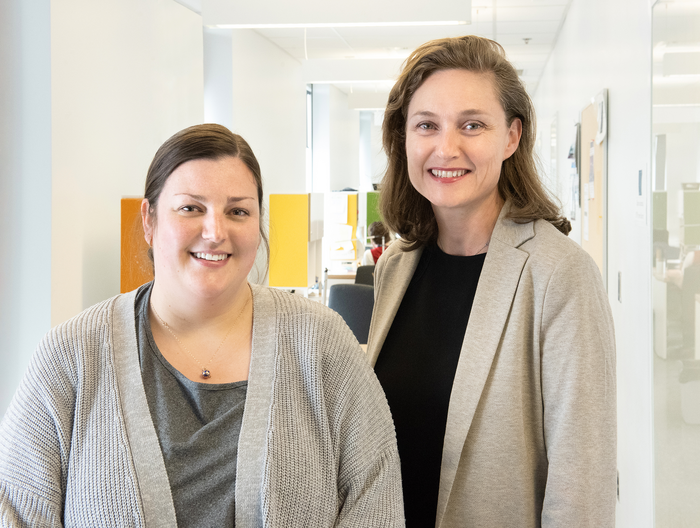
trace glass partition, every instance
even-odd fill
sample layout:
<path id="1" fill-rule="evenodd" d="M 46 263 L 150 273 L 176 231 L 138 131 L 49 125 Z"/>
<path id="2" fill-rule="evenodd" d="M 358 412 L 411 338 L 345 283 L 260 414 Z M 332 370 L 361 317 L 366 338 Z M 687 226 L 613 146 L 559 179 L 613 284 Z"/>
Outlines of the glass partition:
<path id="1" fill-rule="evenodd" d="M 653 271 L 652 292 L 654 335 L 655 438 L 655 527 L 662 528 L 700 527 L 700 0 L 657 1 L 653 7 L 652 176 Z"/>

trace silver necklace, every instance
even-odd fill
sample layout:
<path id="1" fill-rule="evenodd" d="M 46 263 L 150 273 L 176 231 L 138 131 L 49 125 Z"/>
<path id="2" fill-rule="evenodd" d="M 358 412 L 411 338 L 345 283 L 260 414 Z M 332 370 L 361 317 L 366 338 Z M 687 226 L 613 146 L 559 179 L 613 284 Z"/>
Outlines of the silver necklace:
<path id="1" fill-rule="evenodd" d="M 474 255 L 480 254 L 484 249 L 488 248 L 488 247 L 490 243 L 490 239 L 489 239 L 484 246 L 477 251 Z"/>
<path id="2" fill-rule="evenodd" d="M 196 357 L 184 345 L 172 329 L 160 316 L 151 301 L 150 305 L 158 320 L 173 337 L 176 341 L 179 347 L 191 357 L 198 366 L 202 369 L 201 376 L 204 379 L 209 379 L 211 376 L 211 372 L 205 365 L 207 364 L 200 364 Z M 209 359 L 208 364 L 211 364 L 226 340 L 229 336 L 233 328 L 247 306 L 252 296 L 252 287 L 248 284 L 250 295 L 243 307 L 234 320 L 225 336 L 213 354 Z"/>

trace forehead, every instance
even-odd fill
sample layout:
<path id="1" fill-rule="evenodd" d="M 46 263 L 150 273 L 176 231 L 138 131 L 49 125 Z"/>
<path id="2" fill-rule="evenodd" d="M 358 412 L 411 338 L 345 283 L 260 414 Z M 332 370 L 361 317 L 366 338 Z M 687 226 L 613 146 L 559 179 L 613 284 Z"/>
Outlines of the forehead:
<path id="1" fill-rule="evenodd" d="M 498 96 L 494 75 L 490 72 L 477 72 L 461 69 L 451 69 L 447 70 L 440 70 L 430 75 L 415 92 L 409 105 L 408 112 L 409 117 L 416 112 L 431 111 L 446 111 L 453 110 L 457 111 L 476 110 L 499 114 L 505 114 Z"/>
<path id="2" fill-rule="evenodd" d="M 184 193 L 201 195 L 214 194 L 236 195 L 251 194 L 257 197 L 257 185 L 253 174 L 241 159 L 229 156 L 215 159 L 198 159 L 187 161 L 176 168 L 167 179 L 163 191 L 171 194 Z"/>

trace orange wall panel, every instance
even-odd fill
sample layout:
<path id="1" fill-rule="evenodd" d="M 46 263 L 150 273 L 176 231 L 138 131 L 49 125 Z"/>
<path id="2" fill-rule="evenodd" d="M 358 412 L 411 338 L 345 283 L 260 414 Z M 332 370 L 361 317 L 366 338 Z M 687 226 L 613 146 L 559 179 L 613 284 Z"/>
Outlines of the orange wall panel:
<path id="1" fill-rule="evenodd" d="M 142 198 L 122 198 L 121 203 L 121 280 L 120 289 L 122 293 L 131 291 L 148 282 L 153 280 L 153 270 L 151 262 L 147 255 L 149 247 L 145 240 L 141 218 L 140 210 Z"/>

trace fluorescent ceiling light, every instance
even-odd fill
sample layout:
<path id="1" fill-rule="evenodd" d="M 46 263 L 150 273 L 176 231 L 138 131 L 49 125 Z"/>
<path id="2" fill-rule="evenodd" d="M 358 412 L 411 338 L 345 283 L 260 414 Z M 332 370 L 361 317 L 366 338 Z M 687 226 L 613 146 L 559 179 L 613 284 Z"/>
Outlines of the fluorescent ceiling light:
<path id="1" fill-rule="evenodd" d="M 653 75 L 653 84 L 658 85 L 663 85 L 684 84 L 689 85 L 698 84 L 698 81 L 700 81 L 700 74 L 693 73 L 689 74 L 674 74 L 661 76 L 657 75 Z"/>
<path id="2" fill-rule="evenodd" d="M 700 43 L 693 42 L 679 43 L 667 43 L 662 41 L 655 45 L 653 51 L 654 60 L 662 60 L 665 53 L 691 53 L 700 52 Z"/>
<path id="3" fill-rule="evenodd" d="M 652 106 L 655 108 L 675 108 L 696 107 L 700 107 L 700 103 L 675 103 L 673 104 L 670 103 L 666 104 L 653 104 Z"/>
<path id="4" fill-rule="evenodd" d="M 219 24 L 207 27 L 222 29 L 273 29 L 296 28 L 338 28 L 361 27 L 399 27 L 422 26 L 445 26 L 466 25 L 467 21 L 409 21 L 405 22 L 365 22 L 349 23 L 345 22 L 329 23 L 304 23 L 282 24 L 268 24 L 264 23 L 256 24 Z"/>

